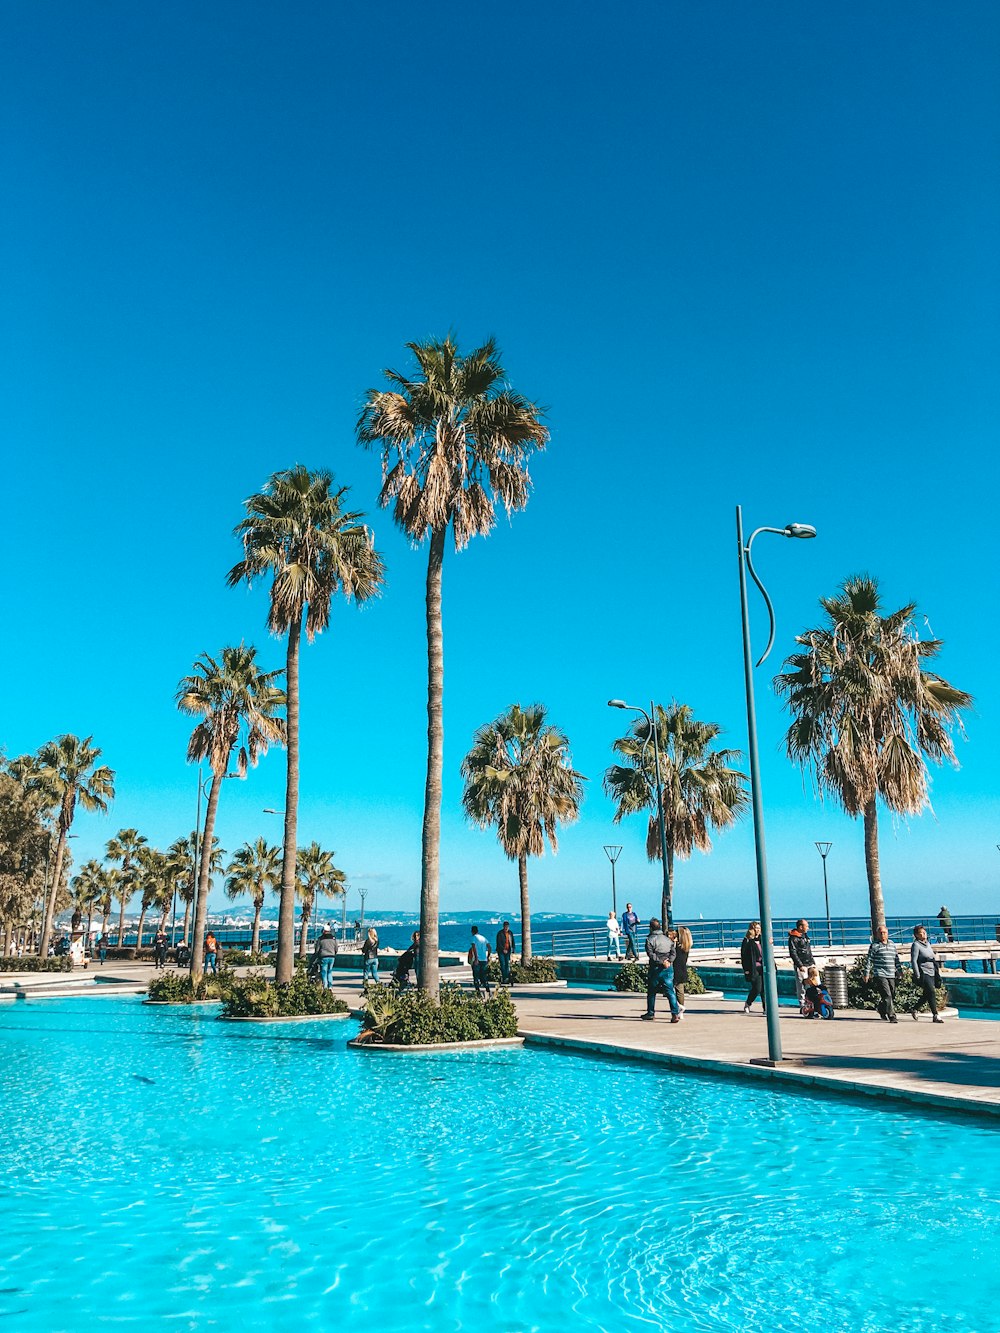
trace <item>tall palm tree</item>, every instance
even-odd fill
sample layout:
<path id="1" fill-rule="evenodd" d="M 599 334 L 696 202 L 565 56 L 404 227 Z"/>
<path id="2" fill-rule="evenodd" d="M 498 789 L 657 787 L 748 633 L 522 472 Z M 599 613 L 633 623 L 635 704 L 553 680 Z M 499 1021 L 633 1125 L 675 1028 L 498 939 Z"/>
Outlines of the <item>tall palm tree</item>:
<path id="1" fill-rule="evenodd" d="M 675 857 L 686 860 L 695 849 L 707 853 L 712 847 L 710 831 L 729 828 L 745 811 L 749 803 L 745 775 L 733 766 L 741 760 L 740 750 L 711 747 L 723 730 L 718 724 L 697 721 L 690 707 L 674 702 L 667 708 L 656 705 L 655 718 L 659 748 L 668 882 L 661 894 L 661 920 L 672 922 Z M 615 740 L 612 749 L 625 762 L 610 766 L 604 776 L 604 790 L 617 804 L 614 823 L 639 811 L 650 810 L 647 832 L 647 854 L 650 861 L 660 859 L 659 819 L 656 805 L 655 768 L 650 729 L 644 718 L 636 718 L 626 735 Z"/>
<path id="2" fill-rule="evenodd" d="M 856 576 L 845 581 L 835 596 L 820 599 L 825 621 L 795 638 L 803 650 L 788 657 L 774 684 L 794 718 L 785 737 L 788 756 L 812 773 L 820 793 L 830 793 L 851 817 L 863 816 L 866 865 L 873 933 L 886 924 L 878 845 L 878 803 L 899 815 L 918 814 L 930 805 L 926 757 L 939 764 L 946 759 L 958 766 L 951 731 L 962 730 L 961 711 L 972 706 L 973 697 L 924 667 L 943 649 L 941 639 L 920 639 L 914 621 L 917 606 L 911 602 L 885 615 L 876 578 Z"/>
<path id="3" fill-rule="evenodd" d="M 381 450 L 383 477 L 379 505 L 393 508 L 396 523 L 416 543 L 429 538 L 426 596 L 428 749 L 422 835 L 420 989 L 436 998 L 439 992 L 439 911 L 440 833 L 443 763 L 443 669 L 442 572 L 447 533 L 450 524 L 456 550 L 464 549 L 473 536 L 489 534 L 495 523 L 495 506 L 499 501 L 509 514 L 526 506 L 530 485 L 528 462 L 534 450 L 544 448 L 548 438 L 538 406 L 507 388 L 494 339 L 463 357 L 450 335 L 443 340 L 406 344 L 418 364 L 413 376 L 386 369 L 387 390 L 370 389 L 357 428 L 359 444 Z"/>
<path id="4" fill-rule="evenodd" d="M 38 757 L 42 766 L 37 779 L 51 795 L 58 811 L 56 822 L 57 836 L 55 859 L 47 901 L 44 906 L 39 953 L 44 958 L 47 954 L 54 916 L 57 892 L 62 880 L 67 841 L 78 804 L 86 811 L 106 813 L 113 798 L 115 774 L 108 766 L 98 764 L 102 751 L 92 744 L 93 736 L 82 739 L 70 734 L 65 734 L 41 747 Z"/>
<path id="5" fill-rule="evenodd" d="M 568 737 L 556 727 L 547 723 L 543 705 L 514 705 L 493 722 L 479 728 L 461 769 L 464 780 L 463 805 L 468 817 L 481 827 L 495 827 L 500 845 L 507 857 L 518 862 L 521 914 L 522 962 L 531 962 L 532 949 L 527 857 L 543 855 L 546 840 L 555 855 L 558 825 L 572 823 L 578 818 L 585 778 L 571 767 Z"/>
<path id="6" fill-rule="evenodd" d="M 308 930 L 316 898 L 321 895 L 336 896 L 346 892 L 346 875 L 334 865 L 333 852 L 323 850 L 314 840 L 309 846 L 299 849 L 297 858 L 298 894 L 301 903 L 299 955 L 305 958 L 308 948 Z"/>
<path id="7" fill-rule="evenodd" d="M 145 846 L 139 856 L 139 876 L 141 899 L 140 915 L 137 932 L 136 950 L 141 949 L 143 929 L 147 913 L 152 908 L 161 910 L 161 924 L 169 908 L 173 885 L 167 855 L 155 848 Z"/>
<path id="8" fill-rule="evenodd" d="M 171 878 L 176 891 L 184 906 L 182 941 L 188 943 L 191 909 L 194 903 L 197 880 L 197 863 L 198 835 L 195 830 L 189 836 L 176 839 L 167 850 Z M 220 871 L 225 853 L 221 847 L 219 837 L 214 837 L 209 862 L 209 894 L 213 887 L 213 876 Z"/>
<path id="9" fill-rule="evenodd" d="M 95 859 L 91 859 L 81 865 L 80 869 L 70 882 L 70 887 L 75 909 L 88 917 L 88 926 L 95 907 L 102 901 L 106 891 L 106 885 L 103 866 Z"/>
<path id="10" fill-rule="evenodd" d="M 147 845 L 146 837 L 133 828 L 122 830 L 106 844 L 105 858 L 118 866 L 118 873 L 115 879 L 113 895 L 120 905 L 117 945 L 124 948 L 124 921 L 127 905 L 135 893 L 139 858 L 142 851 Z"/>
<path id="11" fill-rule="evenodd" d="M 281 884 L 281 849 L 269 845 L 264 838 L 258 837 L 253 844 L 248 842 L 236 851 L 226 873 L 228 877 L 225 886 L 226 895 L 232 902 L 249 895 L 254 909 L 251 946 L 251 954 L 258 954 L 260 945 L 260 919 L 267 892 L 272 891 Z"/>
<path id="12" fill-rule="evenodd" d="M 193 673 L 180 681 L 176 696 L 178 709 L 201 719 L 190 737 L 187 752 L 189 762 L 209 761 L 211 780 L 202 835 L 190 973 L 195 981 L 203 974 L 203 949 L 210 883 L 211 849 L 215 846 L 214 830 L 222 782 L 228 776 L 245 777 L 249 766 L 255 766 L 270 744 L 284 742 L 285 726 L 277 711 L 285 704 L 285 692 L 274 684 L 281 671 L 262 672 L 256 660 L 255 647 L 225 647 L 217 661 L 206 653 L 196 662 Z M 235 751 L 236 771 L 231 775 L 228 770 Z"/>
<path id="13" fill-rule="evenodd" d="M 292 979 L 296 874 L 297 819 L 299 792 L 299 661 L 302 630 L 310 642 L 328 626 L 332 599 L 337 592 L 360 603 L 379 593 L 383 579 L 383 564 L 361 513 L 344 509 L 348 488 L 335 489 L 331 473 L 298 466 L 273 474 L 262 492 L 245 500 L 247 516 L 234 530 L 243 543 L 244 557 L 228 574 L 229 587 L 271 576 L 269 628 L 274 634 L 287 634 L 286 653 L 287 727 L 287 769 L 276 973 L 276 982 L 286 984 Z"/>

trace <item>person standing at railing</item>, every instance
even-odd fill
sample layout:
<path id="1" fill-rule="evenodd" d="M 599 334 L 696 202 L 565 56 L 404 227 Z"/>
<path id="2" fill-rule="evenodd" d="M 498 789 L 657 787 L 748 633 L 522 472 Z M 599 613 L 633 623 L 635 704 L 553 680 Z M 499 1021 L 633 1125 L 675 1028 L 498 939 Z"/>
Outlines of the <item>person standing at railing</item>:
<path id="1" fill-rule="evenodd" d="M 939 924 L 944 935 L 946 942 L 954 942 L 953 929 L 953 921 L 948 908 L 943 904 L 938 914 Z"/>
<path id="2" fill-rule="evenodd" d="M 631 959 L 637 961 L 638 957 L 637 950 L 637 934 L 640 918 L 629 901 L 626 905 L 626 910 L 621 920 L 621 926 L 625 936 L 626 946 L 625 957 L 627 961 Z"/>
<path id="3" fill-rule="evenodd" d="M 609 912 L 606 925 L 608 940 L 607 960 L 611 961 L 612 948 L 614 951 L 616 959 L 621 960 L 620 936 L 621 932 L 621 927 L 614 911 Z"/>
<path id="4" fill-rule="evenodd" d="M 796 977 L 796 992 L 799 1005 L 802 1006 L 809 970 L 816 963 L 808 934 L 809 922 L 800 918 L 788 936 L 788 946 Z"/>
<path id="5" fill-rule="evenodd" d="M 666 995 L 671 1011 L 671 1024 L 680 1022 L 679 1006 L 673 983 L 673 965 L 676 954 L 675 943 L 662 931 L 659 919 L 653 917 L 649 923 L 649 932 L 644 945 L 648 960 L 647 1011 L 640 1017 L 647 1021 L 655 1018 L 655 1000 L 658 993 Z"/>

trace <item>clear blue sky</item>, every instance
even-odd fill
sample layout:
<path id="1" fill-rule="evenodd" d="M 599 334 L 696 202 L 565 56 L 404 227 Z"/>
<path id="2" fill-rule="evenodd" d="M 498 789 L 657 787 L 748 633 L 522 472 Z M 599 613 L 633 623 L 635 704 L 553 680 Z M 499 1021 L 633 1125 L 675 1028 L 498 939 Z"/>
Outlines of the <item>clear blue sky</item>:
<path id="1" fill-rule="evenodd" d="M 514 702 L 544 701 L 590 780 L 584 817 L 531 872 L 539 910 L 607 911 L 606 841 L 623 843 L 618 886 L 645 911 L 655 904 L 659 871 L 645 863 L 641 820 L 615 830 L 599 783 L 623 716 L 604 707 L 608 696 L 684 701 L 745 745 L 733 513 L 741 501 L 749 524 L 816 523 L 817 542 L 759 541 L 759 562 L 779 611 L 776 669 L 794 633 L 816 621 L 818 597 L 860 570 L 879 575 L 889 604 L 915 598 L 946 645 L 941 671 L 978 698 L 958 770 L 934 774 L 934 814 L 883 832 L 883 869 L 888 909 L 996 910 L 1000 904 L 997 571 L 994 524 L 1000 325 L 1000 12 L 993 3 L 766 3 L 508 4 L 498 11 L 462 4 L 32 3 L 6 6 L 0 56 L 3 299 L 1 405 L 5 451 L 3 622 L 8 668 L 0 737 L 9 754 L 33 748 L 62 730 L 94 735 L 119 778 L 111 817 L 79 816 L 76 857 L 94 854 L 119 827 L 135 824 L 161 845 L 192 827 L 196 786 L 172 692 L 198 653 L 246 638 L 276 667 L 284 653 L 264 628 L 266 595 L 225 590 L 242 498 L 293 462 L 331 468 L 373 519 L 389 570 L 385 598 L 361 612 L 343 607 L 303 661 L 302 839 L 320 838 L 375 907 L 417 905 L 424 751 L 423 551 L 413 552 L 376 505 L 379 463 L 352 443 L 361 396 L 410 341 L 455 330 L 466 348 L 495 333 L 513 386 L 548 406 L 552 438 L 528 510 L 445 565 L 446 772 L 441 898 L 444 911 L 516 903 L 516 869 L 460 817 L 458 767 L 475 727 Z M 815 838 L 830 838 L 834 910 L 866 910 L 861 829 L 815 799 L 780 750 L 783 718 L 763 672 L 757 688 L 775 910 L 817 914 L 823 897 Z M 755 897 L 750 823 L 678 869 L 679 913 L 752 915 Z M 282 754 L 225 789 L 218 830 L 226 847 L 281 827 L 260 810 L 282 804 Z"/>

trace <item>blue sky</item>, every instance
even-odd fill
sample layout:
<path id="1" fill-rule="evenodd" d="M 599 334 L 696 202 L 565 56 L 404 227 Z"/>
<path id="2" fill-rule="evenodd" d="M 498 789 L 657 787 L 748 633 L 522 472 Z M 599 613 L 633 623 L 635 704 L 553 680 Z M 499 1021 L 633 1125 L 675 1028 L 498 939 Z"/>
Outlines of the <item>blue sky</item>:
<path id="1" fill-rule="evenodd" d="M 94 735 L 119 778 L 112 815 L 78 818 L 76 856 L 94 855 L 117 828 L 135 824 L 161 845 L 192 827 L 196 786 L 172 692 L 197 655 L 246 638 L 276 667 L 284 653 L 264 628 L 266 593 L 225 590 L 243 498 L 293 462 L 330 468 L 372 519 L 389 569 L 385 597 L 361 611 L 343 606 L 303 660 L 302 840 L 321 839 L 376 907 L 417 905 L 424 741 L 423 551 L 413 551 L 376 505 L 379 463 L 352 442 L 361 397 L 411 341 L 454 330 L 466 348 L 495 333 L 513 386 L 546 405 L 552 434 L 527 511 L 445 564 L 446 767 L 442 909 L 514 906 L 517 871 L 460 815 L 458 767 L 475 728 L 514 702 L 545 702 L 590 781 L 583 818 L 531 872 L 539 910 L 606 911 L 609 875 L 601 844 L 622 842 L 618 887 L 646 911 L 657 901 L 658 869 L 645 863 L 641 820 L 615 829 L 599 782 L 623 716 L 604 707 L 607 697 L 679 699 L 745 745 L 733 507 L 742 502 L 748 525 L 814 522 L 817 542 L 760 541 L 755 549 L 779 613 L 775 670 L 795 633 L 817 620 L 817 598 L 857 571 L 876 573 L 891 605 L 915 598 L 946 646 L 940 669 L 978 699 L 956 770 L 934 773 L 934 814 L 883 831 L 883 872 L 888 909 L 996 910 L 1000 878 L 997 568 L 991 508 L 997 485 L 1000 15 L 991 3 L 803 3 L 507 4 L 500 13 L 460 4 L 76 4 L 38 1 L 6 8 L 0 58 L 4 208 L 0 213 L 6 568 L 2 598 L 9 671 L 0 738 L 12 755 L 65 730 Z M 828 838 L 834 911 L 866 911 L 861 829 L 815 798 L 780 750 L 784 720 L 763 671 L 756 683 L 774 909 L 818 914 L 823 888 L 814 839 Z M 752 915 L 756 895 L 750 822 L 678 869 L 676 910 L 685 915 Z M 284 756 L 271 753 L 245 784 L 227 783 L 218 826 L 225 847 L 279 828 Z"/>

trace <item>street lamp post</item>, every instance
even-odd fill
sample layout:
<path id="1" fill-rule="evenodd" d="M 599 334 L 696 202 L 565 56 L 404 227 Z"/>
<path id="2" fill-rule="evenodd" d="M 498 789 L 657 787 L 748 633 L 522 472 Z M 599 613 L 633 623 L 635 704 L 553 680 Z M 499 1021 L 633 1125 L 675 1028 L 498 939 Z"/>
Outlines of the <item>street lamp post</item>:
<path id="1" fill-rule="evenodd" d="M 616 888 L 615 867 L 622 850 L 622 846 L 618 845 L 604 845 L 603 849 L 611 864 L 613 910 L 617 918 Z"/>
<path id="2" fill-rule="evenodd" d="M 364 934 L 365 920 L 365 901 L 367 896 L 368 890 L 367 886 L 363 886 L 358 889 L 358 893 L 361 901 L 361 914 L 360 923 L 362 938 Z"/>
<path id="3" fill-rule="evenodd" d="M 828 890 L 827 871 L 827 857 L 832 847 L 832 842 L 815 841 L 815 846 L 822 858 L 823 869 L 824 892 L 828 939 L 828 946 L 832 946 L 833 942 Z"/>
<path id="4" fill-rule="evenodd" d="M 744 545 L 741 505 L 736 510 L 744 667 L 748 728 L 748 739 L 758 892 L 764 971 L 764 993 L 767 1011 L 768 1060 L 751 1062 L 773 1065 L 781 1061 L 782 1055 L 764 831 L 753 680 L 753 666 L 759 667 L 770 653 L 774 641 L 775 625 L 773 608 L 769 595 L 753 567 L 751 550 L 754 539 L 763 532 L 801 539 L 816 537 L 816 530 L 811 525 L 792 523 L 783 528 L 763 527 L 756 529 Z M 770 620 L 769 639 L 764 652 L 754 665 L 752 657 L 746 578 L 747 570 L 766 601 Z"/>
<path id="5" fill-rule="evenodd" d="M 667 862 L 662 786 L 657 728 L 654 723 L 655 705 L 651 700 L 649 713 L 639 706 L 630 705 L 619 699 L 608 700 L 607 706 L 641 713 L 647 721 L 649 733 L 642 747 L 644 751 L 651 735 L 654 752 L 654 765 L 662 874 L 661 909 L 664 927 L 670 925 L 672 912 L 670 900 L 668 867 Z"/>

